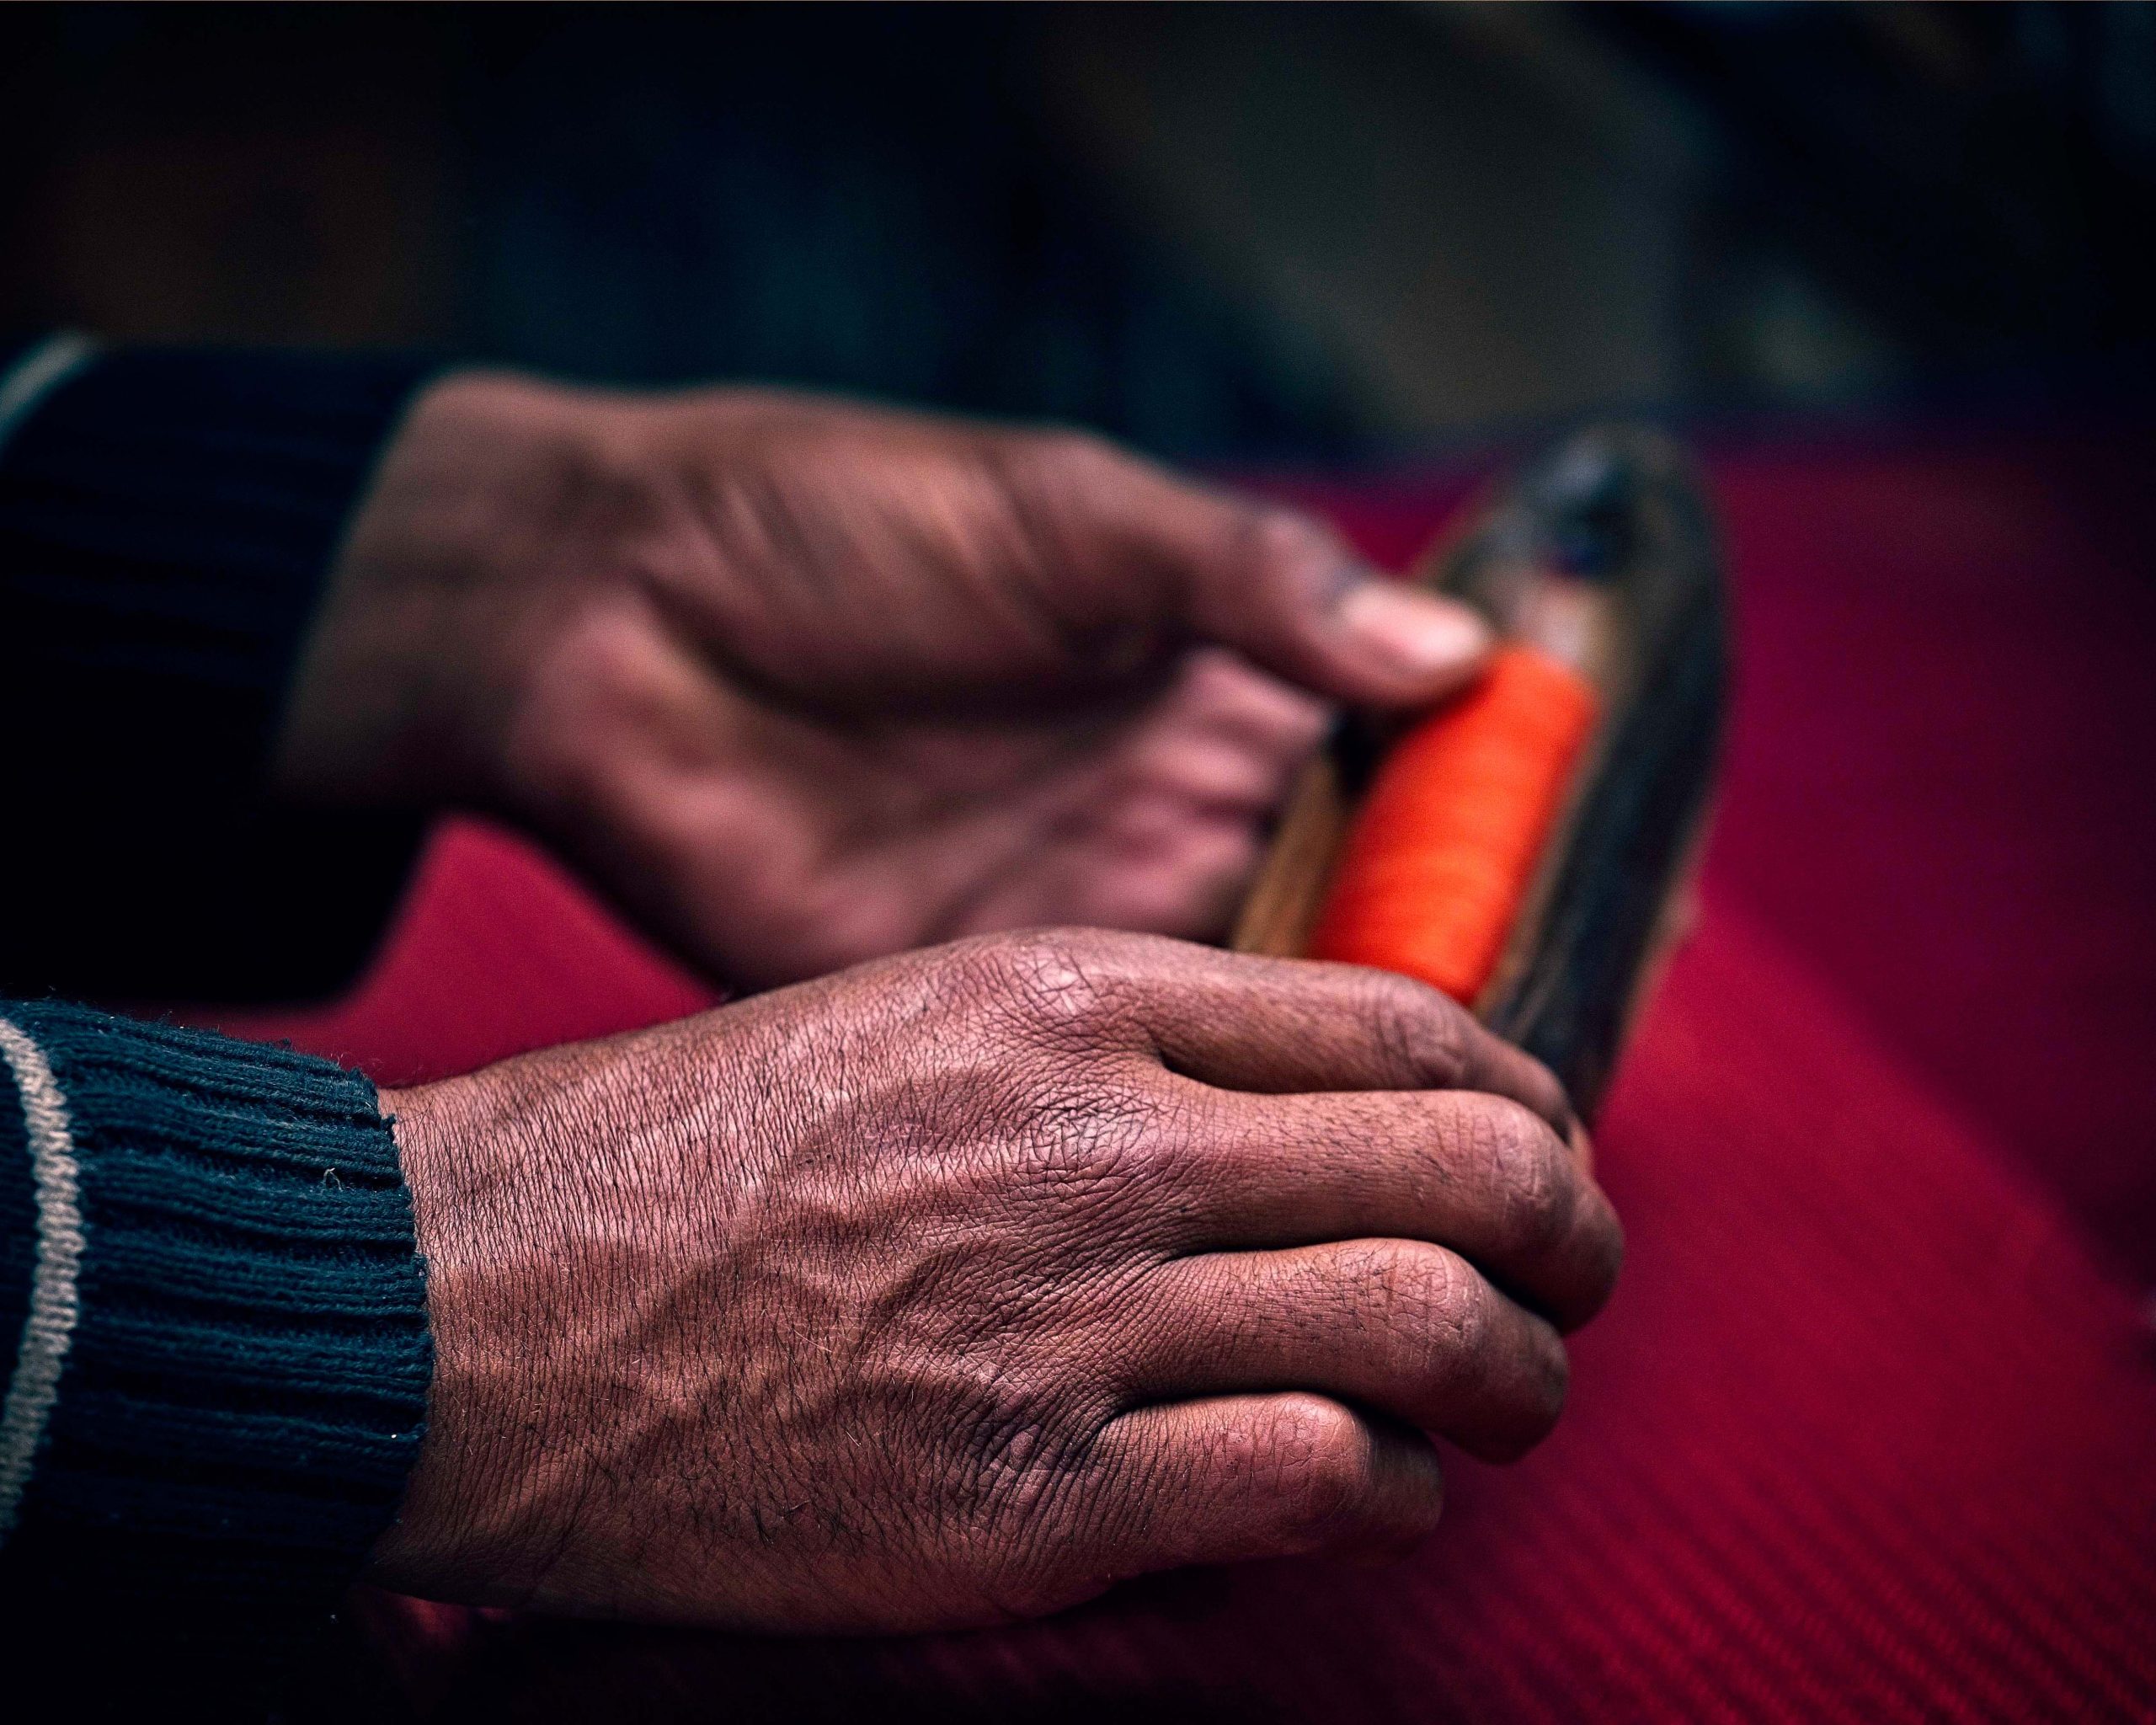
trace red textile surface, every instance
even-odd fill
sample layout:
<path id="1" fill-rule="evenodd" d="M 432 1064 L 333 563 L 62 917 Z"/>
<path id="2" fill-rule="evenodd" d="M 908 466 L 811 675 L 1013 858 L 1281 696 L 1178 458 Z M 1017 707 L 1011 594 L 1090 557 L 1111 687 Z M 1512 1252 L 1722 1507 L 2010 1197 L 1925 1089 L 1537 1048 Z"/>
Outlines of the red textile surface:
<path id="1" fill-rule="evenodd" d="M 1950 448 L 1740 454 L 1718 464 L 1739 573 L 1741 700 L 1700 926 L 1640 1031 L 1598 1134 L 1604 1175 L 1630 1227 L 1633 1253 L 1616 1302 L 1577 1343 L 1574 1402 L 1556 1438 L 1516 1469 L 1454 1463 L 1447 1526 L 1410 1567 L 1374 1573 L 1291 1563 L 1145 1583 L 1070 1616 L 1015 1631 L 905 1642 L 776 1642 L 382 1610 L 415 1686 L 477 1717 L 1219 1717 L 1376 1720 L 2156 1718 L 2156 1348 L 2116 1265 L 2156 1266 L 2156 1171 L 2144 1073 L 2156 1023 L 2156 911 L 2146 895 L 2156 702 L 2146 670 L 2156 589 L 2135 486 L 2152 450 L 2051 441 L 2013 453 Z M 387 1079 L 445 1071 L 524 1045 L 670 1015 L 707 997 L 509 841 L 468 827 L 445 836 L 376 975 L 338 1009 L 248 1026 L 360 1060 Z M 1403 560 L 1458 490 L 1438 483 L 1326 494 L 1375 553 Z"/>

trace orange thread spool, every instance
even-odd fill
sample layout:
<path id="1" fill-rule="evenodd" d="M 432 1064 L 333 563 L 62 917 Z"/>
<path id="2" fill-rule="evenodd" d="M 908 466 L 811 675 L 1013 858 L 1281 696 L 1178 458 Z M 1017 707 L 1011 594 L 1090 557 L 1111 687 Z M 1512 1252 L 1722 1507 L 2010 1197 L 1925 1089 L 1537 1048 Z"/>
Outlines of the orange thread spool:
<path id="1" fill-rule="evenodd" d="M 1565 799 L 1574 766 L 1594 724 L 1598 704 L 1593 689 L 1570 668 L 1533 648 L 1501 647 L 1478 684 L 1403 734 L 1381 762 L 1346 837 L 1308 947 L 1311 956 L 1365 964 L 1412 975 L 1470 1005 L 1490 980 Z"/>

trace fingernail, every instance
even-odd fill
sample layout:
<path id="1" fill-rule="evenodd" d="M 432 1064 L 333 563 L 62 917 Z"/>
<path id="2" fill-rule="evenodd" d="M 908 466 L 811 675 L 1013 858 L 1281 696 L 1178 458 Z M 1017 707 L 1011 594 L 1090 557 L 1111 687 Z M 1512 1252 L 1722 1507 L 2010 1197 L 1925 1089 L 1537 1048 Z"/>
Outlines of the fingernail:
<path id="1" fill-rule="evenodd" d="M 1340 627 L 1395 670 L 1418 679 L 1438 680 L 1470 669 L 1487 650 L 1492 639 L 1489 627 L 1476 611 L 1460 603 L 1387 579 L 1368 579 L 1350 589 L 1338 604 L 1336 615 Z"/>

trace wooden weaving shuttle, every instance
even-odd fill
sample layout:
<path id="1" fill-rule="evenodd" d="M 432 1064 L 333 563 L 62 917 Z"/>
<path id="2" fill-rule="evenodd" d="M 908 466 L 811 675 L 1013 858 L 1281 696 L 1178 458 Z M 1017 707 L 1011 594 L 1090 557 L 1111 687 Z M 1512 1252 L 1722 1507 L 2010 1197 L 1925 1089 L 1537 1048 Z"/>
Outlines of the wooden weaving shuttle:
<path id="1" fill-rule="evenodd" d="M 1416 578 L 1474 605 L 1493 623 L 1501 644 L 1484 683 L 1419 720 L 1385 726 L 1360 715 L 1343 719 L 1294 790 L 1232 937 L 1237 950 L 1348 959 L 1418 975 L 1460 997 L 1486 1023 L 1550 1065 L 1585 1114 L 1600 1100 L 1629 1021 L 1673 932 L 1705 825 L 1722 723 L 1726 676 L 1726 612 L 1716 537 L 1700 483 L 1682 451 L 1659 433 L 1621 425 L 1582 431 L 1529 464 L 1426 556 Z"/>

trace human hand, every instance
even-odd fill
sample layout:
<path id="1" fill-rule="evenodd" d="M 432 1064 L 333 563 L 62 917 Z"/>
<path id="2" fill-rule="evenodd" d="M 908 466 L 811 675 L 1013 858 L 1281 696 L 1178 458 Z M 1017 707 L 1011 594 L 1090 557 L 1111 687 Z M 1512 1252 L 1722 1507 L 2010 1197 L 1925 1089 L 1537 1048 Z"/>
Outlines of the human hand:
<path id="1" fill-rule="evenodd" d="M 414 1194 L 438 1357 L 426 1435 L 400 1520 L 376 1549 L 372 1579 L 438 1598 L 758 1629 L 925 1630 L 1046 1612 L 1159 1567 L 1310 1551 L 1390 1553 L 1430 1530 L 1442 1501 L 1434 1432 L 1484 1457 L 1515 1456 L 1550 1429 L 1567 1382 L 1560 1332 L 1601 1306 L 1622 1252 L 1613 1212 L 1562 1140 L 1568 1113 L 1549 1073 L 1430 989 L 1374 970 L 1230 955 L 1155 937 L 1075 931 L 988 937 L 883 961 L 645 1033 L 529 1055 L 461 1079 L 386 1096 Z"/>
<path id="2" fill-rule="evenodd" d="M 1472 676 L 1487 642 L 1471 611 L 1374 578 L 1327 529 L 1296 512 L 1191 485 L 1089 438 L 929 419 L 800 397 L 731 389 L 638 398 L 465 375 L 423 397 L 356 522 L 292 702 L 279 766 L 286 789 L 314 799 L 462 804 L 501 814 L 552 843 L 660 937 L 738 982 L 769 985 L 963 933 L 1061 921 L 1201 936 L 1219 932 L 1255 861 L 1263 825 L 1333 700 L 1383 705 L 1433 700 Z"/>

